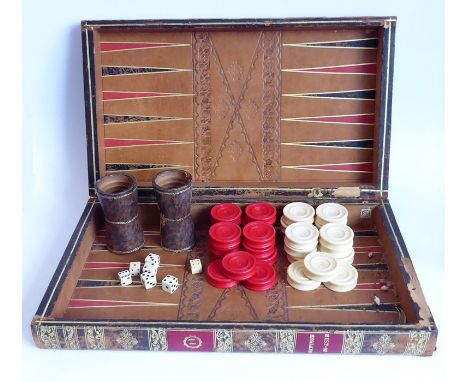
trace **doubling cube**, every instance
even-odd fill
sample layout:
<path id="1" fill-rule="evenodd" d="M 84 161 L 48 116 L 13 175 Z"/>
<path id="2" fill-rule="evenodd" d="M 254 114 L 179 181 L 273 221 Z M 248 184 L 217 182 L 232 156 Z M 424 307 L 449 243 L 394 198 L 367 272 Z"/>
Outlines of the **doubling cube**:
<path id="1" fill-rule="evenodd" d="M 142 285 L 146 288 L 144 289 L 149 289 L 155 287 L 157 283 L 156 275 L 151 273 L 147 271 L 145 271 L 140 274 L 140 279 L 142 283 Z"/>
<path id="2" fill-rule="evenodd" d="M 200 259 L 191 259 L 190 262 L 191 273 L 193 274 L 197 274 L 202 272 L 202 264 Z"/>
<path id="3" fill-rule="evenodd" d="M 145 259 L 145 263 L 156 263 L 156 266 L 159 267 L 160 263 L 160 256 L 156 254 L 150 253 Z"/>
<path id="4" fill-rule="evenodd" d="M 131 276 L 137 276 L 140 274 L 140 270 L 141 264 L 140 262 L 130 262 L 129 269 L 129 273 L 130 271 Z"/>
<path id="5" fill-rule="evenodd" d="M 130 272 L 127 270 L 124 271 L 118 272 L 118 276 L 121 284 L 121 286 L 125 286 L 133 284 L 132 283 Z"/>
<path id="6" fill-rule="evenodd" d="M 162 289 L 166 292 L 171 294 L 175 292 L 177 290 L 178 286 L 178 279 L 174 276 L 170 275 L 166 275 L 162 281 Z"/>

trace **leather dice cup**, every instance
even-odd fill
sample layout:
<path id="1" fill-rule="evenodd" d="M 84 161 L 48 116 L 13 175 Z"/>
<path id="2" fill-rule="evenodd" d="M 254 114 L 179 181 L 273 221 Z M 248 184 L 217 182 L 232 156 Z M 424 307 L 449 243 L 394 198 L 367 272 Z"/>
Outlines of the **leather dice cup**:
<path id="1" fill-rule="evenodd" d="M 96 192 L 104 214 L 106 230 L 106 241 L 108 250 L 117 254 L 131 254 L 141 249 L 144 245 L 144 235 L 138 212 L 138 205 L 137 184 L 136 180 L 133 176 L 122 174 L 111 174 L 103 177 L 96 182 Z"/>
<path id="2" fill-rule="evenodd" d="M 192 190 L 192 177 L 190 173 L 182 170 L 167 170 L 159 173 L 154 176 L 152 182 L 160 211 L 161 233 L 161 246 L 170 251 L 181 252 L 188 251 L 194 246 L 195 242 L 194 224 L 191 212 Z"/>

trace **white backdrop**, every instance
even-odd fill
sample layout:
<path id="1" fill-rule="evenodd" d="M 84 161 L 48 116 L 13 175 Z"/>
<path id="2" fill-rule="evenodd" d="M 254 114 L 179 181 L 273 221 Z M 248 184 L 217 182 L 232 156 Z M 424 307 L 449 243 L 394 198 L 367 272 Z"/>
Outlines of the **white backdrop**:
<path id="1" fill-rule="evenodd" d="M 222 376 L 228 379 L 246 377 L 265 379 L 283 379 L 295 376 L 306 378 L 325 376 L 330 380 L 338 379 L 341 374 L 352 380 L 389 379 L 401 374 L 438 376 L 442 369 L 444 311 L 442 299 L 444 257 L 443 186 L 444 12 L 442 0 L 423 0 L 281 1 L 176 1 L 168 2 L 145 0 L 122 1 L 84 0 L 79 1 L 49 0 L 24 0 L 23 42 L 23 188 L 23 355 L 25 380 L 105 381 L 118 378 L 140 378 L 132 369 L 150 367 L 155 378 L 172 375 L 174 379 L 204 380 Z M 45 351 L 34 348 L 30 334 L 29 323 L 37 308 L 87 200 L 87 174 L 81 50 L 80 21 L 85 19 L 191 18 L 391 16 L 398 16 L 396 42 L 390 172 L 390 200 L 426 296 L 441 332 L 436 354 L 431 358 L 390 357 L 382 358 L 363 356 L 357 357 L 260 354 L 223 354 Z"/>

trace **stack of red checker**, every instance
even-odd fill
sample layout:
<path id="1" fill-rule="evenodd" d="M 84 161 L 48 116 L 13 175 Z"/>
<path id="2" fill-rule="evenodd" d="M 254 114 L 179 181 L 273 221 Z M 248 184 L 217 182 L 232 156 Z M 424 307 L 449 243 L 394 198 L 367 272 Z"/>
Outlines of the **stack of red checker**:
<path id="1" fill-rule="evenodd" d="M 215 257 L 222 257 L 227 254 L 234 251 L 238 251 L 240 247 L 241 241 L 241 236 L 242 232 L 240 227 L 236 224 L 231 222 L 220 222 L 212 225 L 209 230 L 208 248 L 211 254 Z"/>
<path id="2" fill-rule="evenodd" d="M 276 208 L 272 204 L 264 202 L 255 203 L 248 205 L 245 209 L 245 215 L 243 223 L 246 225 L 254 221 L 261 221 L 273 225 L 276 220 Z"/>
<path id="3" fill-rule="evenodd" d="M 264 262 L 272 265 L 276 263 L 278 255 L 275 240 L 276 236 L 276 232 L 274 227 L 266 222 L 255 221 L 247 224 L 243 229 L 243 235 L 242 246 L 244 250 L 254 255 L 257 261 Z"/>
<path id="4" fill-rule="evenodd" d="M 219 288 L 229 288 L 237 285 L 241 280 L 245 288 L 254 291 L 265 291 L 274 287 L 276 283 L 276 272 L 272 265 L 264 262 L 257 262 L 253 255 L 244 251 L 236 251 L 226 255 L 220 260 L 213 261 L 208 265 L 206 273 L 207 281 L 213 286 Z"/>
<path id="5" fill-rule="evenodd" d="M 219 288 L 229 288 L 237 285 L 240 280 L 246 288 L 255 291 L 264 291 L 272 288 L 276 283 L 276 272 L 273 266 L 276 262 L 278 254 L 275 242 L 275 230 L 272 225 L 276 220 L 276 209 L 270 203 L 257 203 L 247 206 L 244 231 L 244 239 L 241 241 L 241 230 L 238 224 L 242 221 L 242 212 L 239 207 L 228 203 L 215 205 L 211 210 L 211 220 L 214 224 L 210 227 L 208 247 L 213 257 L 218 259 L 213 261 L 208 265 L 206 274 L 207 280 L 212 286 Z M 239 251 L 239 246 L 242 241 L 243 251 Z"/>
<path id="6" fill-rule="evenodd" d="M 220 222 L 229 222 L 234 223 L 240 225 L 242 224 L 242 211 L 240 207 L 236 205 L 229 203 L 222 203 L 214 206 L 211 210 L 211 223 L 214 224 Z"/>

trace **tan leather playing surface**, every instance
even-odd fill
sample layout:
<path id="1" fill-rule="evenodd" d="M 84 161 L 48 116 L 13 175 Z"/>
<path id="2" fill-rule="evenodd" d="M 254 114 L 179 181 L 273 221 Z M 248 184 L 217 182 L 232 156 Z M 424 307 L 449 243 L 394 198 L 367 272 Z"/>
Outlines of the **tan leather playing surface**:
<path id="1" fill-rule="evenodd" d="M 360 28 L 343 30 L 272 31 L 210 32 L 95 31 L 98 132 L 101 172 L 124 171 L 136 176 L 141 185 L 147 186 L 155 173 L 170 167 L 182 168 L 192 173 L 196 184 L 229 184 L 233 186 L 241 182 L 278 184 L 326 182 L 342 182 L 344 186 L 371 183 L 375 166 L 374 141 L 378 128 L 375 119 L 377 97 L 376 82 L 380 69 L 377 55 L 379 43 L 377 30 Z"/>
<path id="2" fill-rule="evenodd" d="M 76 280 L 76 286 L 71 299 L 63 302 L 63 307 L 59 313 L 62 318 L 77 319 L 109 319 L 209 321 L 254 322 L 306 322 L 323 323 L 327 322 L 348 324 L 357 323 L 394 323 L 405 322 L 401 299 L 394 285 L 385 290 L 380 288 L 394 280 L 389 264 L 390 248 L 382 243 L 380 237 L 389 234 L 383 231 L 377 232 L 374 223 L 375 218 L 360 218 L 361 210 L 371 205 L 348 204 L 350 223 L 355 229 L 354 247 L 356 252 L 354 263 L 359 272 L 358 285 L 355 290 L 345 293 L 332 292 L 323 286 L 312 292 L 301 292 L 290 287 L 286 280 L 286 269 L 289 263 L 283 250 L 282 234 L 278 231 L 277 244 L 280 252 L 276 269 L 278 276 L 277 286 L 266 292 L 252 292 L 240 285 L 231 289 L 217 289 L 208 284 L 205 277 L 210 255 L 207 249 L 207 215 L 210 205 L 195 205 L 193 211 L 197 229 L 197 243 L 193 251 L 188 254 L 167 252 L 161 249 L 158 227 L 146 224 L 155 213 L 154 205 L 141 205 L 141 213 L 145 227 L 145 248 L 134 254 L 125 256 L 112 254 L 106 249 L 104 231 L 99 229 L 83 268 Z M 133 286 L 121 287 L 116 273 L 127 268 L 130 261 L 143 261 L 150 251 L 161 255 L 161 264 L 157 277 L 159 286 L 146 291 L 135 276 Z M 178 277 L 180 286 L 172 296 L 161 289 L 160 281 L 168 274 Z M 191 275 L 187 259 L 200 258 L 203 264 L 203 274 Z M 374 296 L 380 297 L 380 306 L 375 303 Z M 96 216 L 97 226 L 100 219 Z"/>

